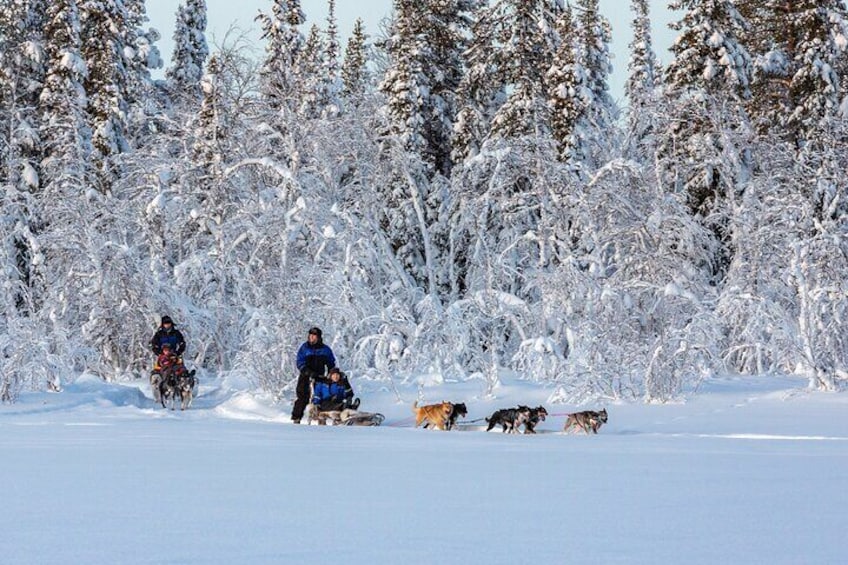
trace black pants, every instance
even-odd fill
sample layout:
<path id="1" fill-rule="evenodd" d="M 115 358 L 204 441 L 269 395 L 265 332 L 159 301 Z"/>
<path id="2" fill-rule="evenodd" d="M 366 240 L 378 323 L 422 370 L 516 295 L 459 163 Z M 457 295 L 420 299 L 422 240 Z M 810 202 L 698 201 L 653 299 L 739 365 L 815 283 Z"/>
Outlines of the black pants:
<path id="1" fill-rule="evenodd" d="M 296 386 L 296 399 L 294 403 L 291 418 L 294 420 L 300 420 L 303 416 L 306 407 L 310 400 L 310 381 L 311 373 L 308 371 L 301 371 Z"/>

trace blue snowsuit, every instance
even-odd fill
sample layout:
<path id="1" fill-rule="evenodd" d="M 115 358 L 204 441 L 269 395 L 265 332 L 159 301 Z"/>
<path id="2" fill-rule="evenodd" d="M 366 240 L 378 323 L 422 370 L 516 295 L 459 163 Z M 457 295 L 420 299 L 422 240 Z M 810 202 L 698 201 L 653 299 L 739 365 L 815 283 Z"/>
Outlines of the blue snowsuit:
<path id="1" fill-rule="evenodd" d="M 346 376 L 342 373 L 341 377 L 338 382 L 333 382 L 330 378 L 320 377 L 316 378 L 313 387 L 313 392 L 312 403 L 319 406 L 323 410 L 339 409 L 349 404 L 354 395 L 353 390 Z"/>

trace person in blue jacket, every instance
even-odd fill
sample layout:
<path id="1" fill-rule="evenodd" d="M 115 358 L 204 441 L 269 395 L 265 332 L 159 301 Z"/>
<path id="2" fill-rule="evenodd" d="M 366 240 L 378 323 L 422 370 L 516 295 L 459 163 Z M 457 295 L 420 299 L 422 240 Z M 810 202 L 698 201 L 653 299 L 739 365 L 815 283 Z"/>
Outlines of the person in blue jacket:
<path id="1" fill-rule="evenodd" d="M 296 363 L 299 375 L 296 387 L 296 399 L 294 403 L 291 418 L 293 423 L 299 424 L 301 420 L 310 396 L 310 380 L 327 375 L 330 369 L 336 367 L 336 359 L 330 347 L 323 343 L 322 329 L 313 327 L 308 330 L 307 341 L 302 344 L 297 352 Z"/>
<path id="2" fill-rule="evenodd" d="M 359 399 L 354 399 L 354 393 L 346 374 L 345 374 L 337 367 L 330 369 L 328 377 L 317 377 L 314 381 L 312 402 L 321 411 L 342 410 L 348 408 L 356 410 L 359 405 Z"/>

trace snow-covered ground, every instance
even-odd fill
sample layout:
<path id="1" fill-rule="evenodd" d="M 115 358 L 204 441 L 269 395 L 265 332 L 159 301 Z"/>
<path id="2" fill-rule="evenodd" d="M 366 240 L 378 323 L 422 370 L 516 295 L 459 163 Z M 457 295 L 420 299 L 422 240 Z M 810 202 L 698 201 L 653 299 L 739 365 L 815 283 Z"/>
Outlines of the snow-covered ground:
<path id="1" fill-rule="evenodd" d="M 387 563 L 481 563 L 703 563 L 834 564 L 848 561 L 845 532 L 848 509 L 848 395 L 807 392 L 804 380 L 784 377 L 712 380 L 685 403 L 662 405 L 609 405 L 610 420 L 597 436 L 558 433 L 571 406 L 546 405 L 551 415 L 535 437 L 481 432 L 479 423 L 451 433 L 413 429 L 409 415 L 417 388 L 400 389 L 400 395 L 353 381 L 365 409 L 384 412 L 388 420 L 379 428 L 295 426 L 288 423 L 289 408 L 237 390 L 237 383 L 204 381 L 194 407 L 184 413 L 157 408 L 142 383 L 109 384 L 84 376 L 58 394 L 24 394 L 17 404 L 0 406 L 0 562 L 5 564 L 236 563 Z M 424 401 L 467 401 L 470 421 L 517 403 L 543 405 L 550 391 L 516 381 L 496 390 L 496 400 L 481 400 L 482 389 L 471 382 L 424 389 Z"/>

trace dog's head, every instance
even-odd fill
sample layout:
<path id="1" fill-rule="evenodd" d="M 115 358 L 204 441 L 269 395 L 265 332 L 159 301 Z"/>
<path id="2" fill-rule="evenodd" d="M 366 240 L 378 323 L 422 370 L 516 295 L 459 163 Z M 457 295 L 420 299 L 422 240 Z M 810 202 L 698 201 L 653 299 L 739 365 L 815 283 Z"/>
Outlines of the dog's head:
<path id="1" fill-rule="evenodd" d="M 545 419 L 548 413 L 544 407 L 540 405 L 536 408 L 532 409 L 532 417 L 533 417 L 541 421 L 545 421 Z"/>
<path id="2" fill-rule="evenodd" d="M 463 403 L 458 403 L 453 405 L 453 412 L 452 412 L 455 417 L 467 417 L 467 406 Z"/>
<path id="3" fill-rule="evenodd" d="M 608 415 L 606 410 L 604 407 L 604 409 L 597 413 L 598 417 L 598 420 L 603 423 L 606 423 L 608 419 Z"/>

